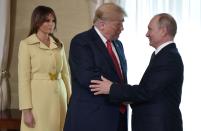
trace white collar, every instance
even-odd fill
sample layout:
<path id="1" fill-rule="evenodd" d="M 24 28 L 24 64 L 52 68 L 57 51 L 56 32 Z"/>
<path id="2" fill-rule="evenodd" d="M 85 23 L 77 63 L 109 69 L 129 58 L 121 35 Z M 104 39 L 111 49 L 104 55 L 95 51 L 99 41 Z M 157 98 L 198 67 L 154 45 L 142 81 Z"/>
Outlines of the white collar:
<path id="1" fill-rule="evenodd" d="M 168 41 L 164 43 L 158 47 L 155 51 L 155 55 L 159 53 L 159 51 L 160 51 L 166 46 L 172 43 L 174 43 L 174 41 Z"/>
<path id="2" fill-rule="evenodd" d="M 100 37 L 104 44 L 106 44 L 107 39 L 105 38 L 96 26 L 94 26 L 94 28 L 97 33 Z"/>

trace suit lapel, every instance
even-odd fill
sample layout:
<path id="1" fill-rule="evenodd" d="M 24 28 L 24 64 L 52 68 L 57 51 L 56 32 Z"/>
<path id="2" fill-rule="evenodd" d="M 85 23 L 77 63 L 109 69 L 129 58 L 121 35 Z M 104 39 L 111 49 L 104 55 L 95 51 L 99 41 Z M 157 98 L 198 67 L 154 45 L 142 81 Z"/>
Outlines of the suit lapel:
<path id="1" fill-rule="evenodd" d="M 105 46 L 105 45 L 97 33 L 93 27 L 90 31 L 92 38 L 93 43 L 96 44 L 97 48 L 99 49 L 103 56 L 106 60 L 111 68 L 111 70 L 114 70 L 112 71 L 116 73 L 116 75 L 117 75 L 114 65 L 112 59 L 109 54 L 106 47 Z"/>
<path id="2" fill-rule="evenodd" d="M 162 50 L 158 52 L 159 53 L 155 55 L 154 53 L 156 52 L 153 52 L 151 57 L 150 62 L 144 74 L 147 72 L 149 72 L 147 71 L 151 68 L 149 67 L 153 67 L 151 66 L 156 62 L 154 61 L 159 61 L 157 60 L 161 58 L 158 58 L 162 56 L 160 55 L 166 55 L 167 52 L 171 49 L 175 48 L 176 50 L 176 46 L 175 43 L 172 43 L 168 45 L 162 49 Z"/>
<path id="3" fill-rule="evenodd" d="M 148 66 L 144 73 L 144 74 L 140 82 L 140 84 L 143 83 L 144 79 L 146 79 L 146 74 L 148 74 L 149 73 L 151 68 L 157 64 L 158 60 L 160 64 L 160 59 L 161 59 L 165 58 L 163 56 L 167 54 L 170 50 L 175 49 L 176 49 L 176 47 L 175 43 L 172 43 L 166 46 L 154 56 L 152 55 L 154 54 L 152 54 L 149 65 Z"/>
<path id="4" fill-rule="evenodd" d="M 123 47 L 121 43 L 122 42 L 115 40 L 117 41 L 113 41 L 113 44 L 115 48 L 119 58 L 121 66 L 121 69 L 123 73 L 123 76 L 126 83 L 127 81 L 127 65 L 124 53 Z"/>
<path id="5" fill-rule="evenodd" d="M 155 51 L 154 51 L 151 56 L 150 63 L 149 61 L 149 66 L 152 64 L 156 56 L 155 53 Z"/>
<path id="6" fill-rule="evenodd" d="M 177 49 L 176 48 L 176 47 L 175 43 L 172 43 L 166 46 L 160 51 L 155 55 L 155 52 L 153 52 L 151 58 L 150 63 L 152 63 L 154 59 L 156 59 L 160 56 L 166 54 L 166 52 L 173 48 Z"/>

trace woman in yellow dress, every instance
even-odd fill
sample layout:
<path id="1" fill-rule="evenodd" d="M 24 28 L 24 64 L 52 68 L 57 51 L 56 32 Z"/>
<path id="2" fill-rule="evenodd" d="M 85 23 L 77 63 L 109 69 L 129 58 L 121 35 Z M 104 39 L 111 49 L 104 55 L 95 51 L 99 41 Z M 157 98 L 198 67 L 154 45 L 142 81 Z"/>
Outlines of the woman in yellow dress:
<path id="1" fill-rule="evenodd" d="M 31 23 L 31 28 L 28 37 L 20 42 L 18 58 L 18 68 L 19 90 L 19 107 L 22 112 L 21 131 L 62 131 L 63 129 L 64 122 L 67 109 L 67 102 L 69 99 L 71 92 L 71 87 L 69 71 L 64 48 L 63 44 L 53 35 L 53 32 L 56 28 L 56 16 L 54 12 L 50 7 L 43 6 L 39 6 L 34 9 L 32 14 Z"/>

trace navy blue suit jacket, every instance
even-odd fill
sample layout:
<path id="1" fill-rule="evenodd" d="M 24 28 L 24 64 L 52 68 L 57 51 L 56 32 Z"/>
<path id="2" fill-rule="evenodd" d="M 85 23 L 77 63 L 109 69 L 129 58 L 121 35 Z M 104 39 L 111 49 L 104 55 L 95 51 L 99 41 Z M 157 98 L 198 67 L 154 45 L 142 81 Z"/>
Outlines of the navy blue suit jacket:
<path id="1" fill-rule="evenodd" d="M 101 75 L 116 82 L 120 82 L 121 81 L 116 72 L 114 65 L 105 45 L 92 26 L 92 29 L 85 32 L 79 34 L 74 37 L 71 42 L 69 56 L 69 62 L 71 71 L 72 79 L 72 94 L 69 105 L 66 119 L 64 129 L 64 131 L 116 131 L 118 127 L 119 117 L 119 103 L 110 103 L 107 95 L 95 96 L 90 90 L 89 85 L 91 80 L 96 79 L 100 79 Z M 120 41 L 116 40 L 113 43 L 115 47 L 120 60 L 121 65 L 123 74 L 125 79 L 125 84 L 127 81 L 126 74 L 127 70 L 127 66 L 126 61 L 124 54 L 123 47 Z"/>
<path id="2" fill-rule="evenodd" d="M 182 86 L 183 80 L 183 63 L 179 53 L 174 42 L 173 44 L 168 45 L 161 50 L 154 58 L 153 56 L 141 80 L 139 85 L 133 85 L 135 86 L 128 85 L 124 85 L 124 88 L 121 88 L 122 85 L 117 84 L 113 84 L 110 91 L 110 99 L 113 101 L 131 101 L 132 113 L 132 130 L 135 131 L 182 131 L 182 119 L 179 107 L 181 99 Z"/>

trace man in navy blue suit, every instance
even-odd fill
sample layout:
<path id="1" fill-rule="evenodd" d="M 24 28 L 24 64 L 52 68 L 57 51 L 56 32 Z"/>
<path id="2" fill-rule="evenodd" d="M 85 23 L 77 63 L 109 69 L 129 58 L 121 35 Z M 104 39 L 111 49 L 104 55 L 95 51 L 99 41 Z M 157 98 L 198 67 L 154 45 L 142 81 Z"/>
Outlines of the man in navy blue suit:
<path id="1" fill-rule="evenodd" d="M 181 99 L 182 86 L 183 80 L 183 62 L 174 42 L 174 38 L 177 30 L 177 26 L 175 20 L 171 15 L 164 13 L 153 16 L 148 26 L 148 31 L 146 35 L 149 39 L 150 45 L 156 49 L 152 56 L 149 64 L 139 84 L 140 85 L 135 85 L 119 84 L 116 82 L 111 82 L 107 76 L 102 77 L 102 81 L 98 80 L 92 80 L 91 91 L 96 95 L 105 94 L 109 94 L 109 99 L 114 102 L 130 101 L 132 109 L 132 130 L 135 131 L 183 131 L 182 122 L 182 118 L 181 113 L 179 107 Z"/>
<path id="2" fill-rule="evenodd" d="M 121 43 L 118 39 L 120 34 L 123 29 L 124 16 L 126 15 L 123 9 L 117 5 L 112 3 L 107 3 L 100 6 L 96 11 L 95 16 L 93 21 L 94 25 L 92 28 L 75 36 L 71 42 L 69 56 L 69 62 L 71 71 L 72 85 L 72 94 L 68 108 L 64 129 L 64 131 L 127 131 L 127 117 L 126 106 L 121 106 L 120 107 L 121 103 L 111 103 L 108 98 L 108 97 L 104 95 L 94 96 L 90 90 L 89 86 L 91 79 L 101 79 L 101 75 L 105 76 L 113 81 L 126 84 L 127 82 L 127 66 L 125 57 L 123 47 Z M 108 53 L 108 42 L 109 42 L 111 51 Z M 110 56 L 110 52 L 113 52 L 113 57 Z M 114 56 L 116 61 L 112 61 Z M 116 66 L 120 70 L 116 71 Z M 123 109 L 123 111 L 119 109 Z"/>

